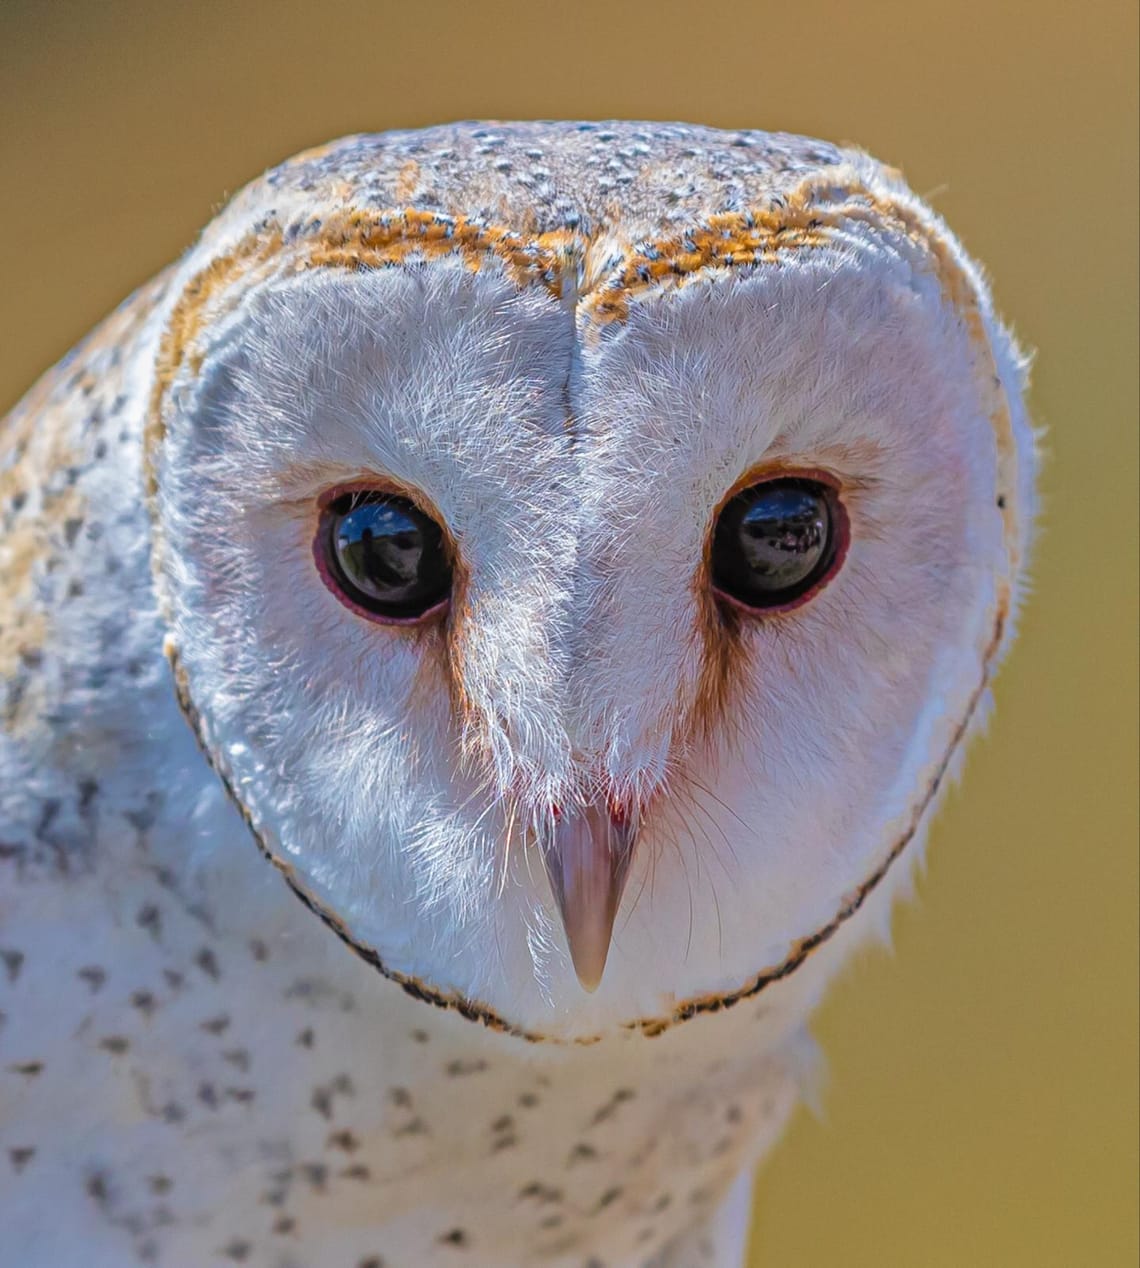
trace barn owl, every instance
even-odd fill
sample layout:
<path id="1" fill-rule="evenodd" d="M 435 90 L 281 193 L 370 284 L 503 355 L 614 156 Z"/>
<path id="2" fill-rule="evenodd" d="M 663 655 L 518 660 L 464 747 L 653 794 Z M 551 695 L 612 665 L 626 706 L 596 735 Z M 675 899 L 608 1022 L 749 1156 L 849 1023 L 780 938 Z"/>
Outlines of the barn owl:
<path id="1" fill-rule="evenodd" d="M 234 197 L 185 257 L 136 293 L 29 391 L 2 428 L 0 618 L 0 1259 L 7 1268 L 240 1265 L 286 1268 L 513 1265 L 687 1268 L 743 1263 L 751 1178 L 811 1077 L 810 1009 L 854 947 L 883 928 L 1011 637 L 1033 510 L 1033 437 L 1023 402 L 1024 362 L 964 250 L 895 172 L 859 152 L 796 136 L 658 124 L 467 124 L 346 139 L 287 161 Z"/>

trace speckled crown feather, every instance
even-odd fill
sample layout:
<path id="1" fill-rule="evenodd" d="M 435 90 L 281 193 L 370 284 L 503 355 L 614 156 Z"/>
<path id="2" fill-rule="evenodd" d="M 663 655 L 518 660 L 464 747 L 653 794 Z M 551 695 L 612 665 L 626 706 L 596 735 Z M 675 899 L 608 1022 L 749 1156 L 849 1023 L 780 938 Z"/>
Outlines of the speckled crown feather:
<path id="1" fill-rule="evenodd" d="M 619 221 L 628 240 L 654 236 L 712 213 L 748 210 L 769 201 L 804 177 L 851 161 L 857 153 L 794 135 L 753 131 L 728 132 L 684 124 L 640 122 L 547 122 L 501 123 L 469 122 L 418 130 L 354 136 L 305 152 L 269 172 L 264 183 L 284 196 L 302 194 L 306 203 L 345 200 L 362 209 L 413 206 L 451 216 L 460 214 L 530 235 L 570 229 L 588 237 Z"/>

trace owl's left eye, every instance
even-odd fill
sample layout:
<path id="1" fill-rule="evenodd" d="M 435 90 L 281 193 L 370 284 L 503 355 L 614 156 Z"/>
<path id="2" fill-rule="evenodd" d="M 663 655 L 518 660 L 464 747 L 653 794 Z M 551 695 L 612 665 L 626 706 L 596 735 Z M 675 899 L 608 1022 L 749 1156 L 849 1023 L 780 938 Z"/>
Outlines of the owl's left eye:
<path id="1" fill-rule="evenodd" d="M 712 546 L 712 580 L 716 592 L 737 607 L 757 612 L 791 608 L 811 597 L 836 571 L 846 546 L 847 518 L 837 493 L 830 483 L 796 475 L 762 481 L 736 495 L 722 508 L 715 528 Z"/>
<path id="2" fill-rule="evenodd" d="M 344 493 L 325 505 L 315 547 L 319 571 L 329 588 L 352 609 L 375 620 L 393 623 L 411 623 L 442 609 L 450 595 L 452 572 L 442 527 L 406 498 L 378 491 Z"/>

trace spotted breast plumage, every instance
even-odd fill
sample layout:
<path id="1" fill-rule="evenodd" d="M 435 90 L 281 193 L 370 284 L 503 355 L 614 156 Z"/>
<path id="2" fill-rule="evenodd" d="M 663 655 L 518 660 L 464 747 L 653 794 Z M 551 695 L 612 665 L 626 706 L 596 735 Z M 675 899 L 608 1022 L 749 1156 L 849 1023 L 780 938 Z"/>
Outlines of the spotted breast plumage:
<path id="1" fill-rule="evenodd" d="M 1023 402 L 1023 363 L 975 266 L 896 172 L 857 152 L 798 137 L 673 124 L 469 124 L 346 139 L 286 162 L 240 192 L 183 259 L 133 296 L 31 390 L 0 431 L 0 1263 L 23 1268 L 225 1265 L 306 1268 L 455 1265 L 740 1265 L 751 1177 L 811 1074 L 806 1017 L 853 946 L 882 929 L 1009 642 L 1033 511 L 1033 441 Z"/>

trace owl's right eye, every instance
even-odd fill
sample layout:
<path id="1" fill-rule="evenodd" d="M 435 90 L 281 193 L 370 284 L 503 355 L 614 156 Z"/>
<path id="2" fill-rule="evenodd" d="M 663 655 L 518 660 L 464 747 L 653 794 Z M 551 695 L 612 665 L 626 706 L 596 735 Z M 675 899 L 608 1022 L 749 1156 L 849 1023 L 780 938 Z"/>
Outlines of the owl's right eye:
<path id="1" fill-rule="evenodd" d="M 406 498 L 380 491 L 343 492 L 324 505 L 314 549 L 318 568 L 327 586 L 351 609 L 371 619 L 391 623 L 414 623 L 443 611 L 450 596 L 453 572 L 442 527 Z"/>

